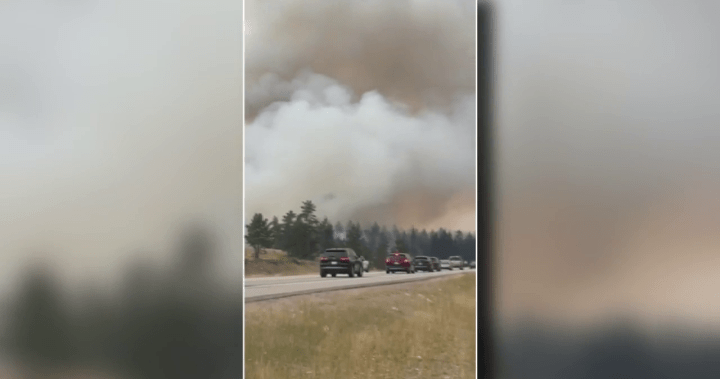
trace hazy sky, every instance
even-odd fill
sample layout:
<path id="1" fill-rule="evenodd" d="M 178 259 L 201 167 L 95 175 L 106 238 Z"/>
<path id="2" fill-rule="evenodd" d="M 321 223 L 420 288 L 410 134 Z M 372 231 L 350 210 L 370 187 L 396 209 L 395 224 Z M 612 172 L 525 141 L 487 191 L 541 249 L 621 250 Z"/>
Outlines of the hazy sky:
<path id="1" fill-rule="evenodd" d="M 246 68 L 246 218 L 257 212 L 280 217 L 291 209 L 297 212 L 303 199 L 317 203 L 319 214 L 335 221 L 377 222 L 388 225 L 474 230 L 475 218 L 475 5 L 470 1 L 439 2 L 432 0 L 396 1 L 315 1 L 285 0 L 269 2 L 251 0 L 245 2 Z"/>
<path id="2" fill-rule="evenodd" d="M 719 318 L 720 264 L 718 228 L 720 224 L 720 91 L 720 48 L 716 41 L 720 38 L 720 7 L 713 1 L 664 1 L 586 2 L 509 0 L 498 3 L 498 94 L 499 176 L 498 301 L 504 318 L 532 311 L 551 317 L 589 321 L 624 308 L 649 320 L 677 317 L 716 323 Z"/>
<path id="3" fill-rule="evenodd" d="M 35 258 L 57 263 L 67 277 L 91 276 L 106 279 L 137 250 L 151 254 L 147 258 L 159 257 L 177 242 L 178 228 L 186 221 L 202 218 L 215 225 L 213 231 L 224 253 L 241 250 L 242 42 L 242 2 L 233 1 L 199 2 L 187 1 L 11 1 L 0 4 L 0 200 L 0 278 L 15 281 L 18 265 Z M 237 276 L 240 271 L 240 259 L 228 259 L 225 266 Z"/>

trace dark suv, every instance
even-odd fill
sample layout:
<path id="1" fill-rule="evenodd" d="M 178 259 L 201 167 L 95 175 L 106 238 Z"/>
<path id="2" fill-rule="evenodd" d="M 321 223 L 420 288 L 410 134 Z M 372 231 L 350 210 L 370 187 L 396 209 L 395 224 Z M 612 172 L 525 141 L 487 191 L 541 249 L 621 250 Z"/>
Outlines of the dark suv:
<path id="1" fill-rule="evenodd" d="M 414 263 L 416 270 L 421 271 L 433 272 L 434 271 L 433 264 L 430 257 L 424 256 L 419 256 L 415 258 Z"/>
<path id="2" fill-rule="evenodd" d="M 363 276 L 363 268 L 361 259 L 351 248 L 330 248 L 332 249 L 327 249 L 321 254 L 320 261 L 320 273 L 321 277 L 326 277 L 329 272 L 334 278 L 337 273 L 346 274 L 353 278 L 356 274 L 359 278 Z"/>
<path id="3" fill-rule="evenodd" d="M 393 273 L 397 271 L 403 271 L 409 273 L 415 273 L 415 268 L 412 257 L 408 254 L 396 252 L 389 255 L 386 259 L 386 273 Z"/>

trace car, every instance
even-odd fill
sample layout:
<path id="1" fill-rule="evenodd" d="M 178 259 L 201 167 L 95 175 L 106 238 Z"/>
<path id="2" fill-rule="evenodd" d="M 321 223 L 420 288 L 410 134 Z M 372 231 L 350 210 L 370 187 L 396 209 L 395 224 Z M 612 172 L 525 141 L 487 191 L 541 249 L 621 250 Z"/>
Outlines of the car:
<path id="1" fill-rule="evenodd" d="M 433 264 L 430 257 L 424 256 L 419 256 L 415 258 L 414 263 L 416 270 L 420 270 L 429 272 L 433 272 L 434 271 Z"/>
<path id="2" fill-rule="evenodd" d="M 453 270 L 452 265 L 450 261 L 446 259 L 442 259 L 444 260 L 440 260 L 441 265 L 441 269 Z"/>
<path id="3" fill-rule="evenodd" d="M 440 260 L 436 257 L 430 257 L 432 264 L 433 270 L 436 271 L 441 271 L 442 267 L 441 266 Z"/>
<path id="4" fill-rule="evenodd" d="M 363 277 L 363 262 L 353 249 L 347 248 L 329 248 L 322 253 L 320 259 L 320 276 L 324 278 L 329 274 L 334 278 L 338 273 L 345 274 L 352 278 L 356 275 L 359 277 Z"/>
<path id="5" fill-rule="evenodd" d="M 452 256 L 448 258 L 451 263 L 451 266 L 454 268 L 458 268 L 461 270 L 463 270 L 464 269 L 463 264 L 463 259 L 459 256 Z"/>
<path id="6" fill-rule="evenodd" d="M 409 273 L 415 273 L 415 268 L 412 257 L 408 254 L 399 252 L 394 252 L 386 257 L 386 274 L 394 273 L 398 271 L 403 271 Z"/>
<path id="7" fill-rule="evenodd" d="M 362 256 L 359 258 L 363 261 L 362 262 L 363 271 L 367 273 L 368 271 L 369 273 L 369 261 L 367 260 Z"/>
<path id="8" fill-rule="evenodd" d="M 470 268 L 472 269 L 476 268 L 476 263 L 474 260 L 470 262 Z"/>

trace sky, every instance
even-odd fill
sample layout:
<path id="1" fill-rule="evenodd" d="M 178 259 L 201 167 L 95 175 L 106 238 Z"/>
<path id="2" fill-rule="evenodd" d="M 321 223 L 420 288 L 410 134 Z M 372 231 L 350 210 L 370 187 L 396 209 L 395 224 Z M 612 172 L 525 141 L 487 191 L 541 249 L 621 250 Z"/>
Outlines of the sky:
<path id="1" fill-rule="evenodd" d="M 386 1 L 315 1 L 284 0 L 269 2 L 250 0 L 245 2 L 245 97 L 245 217 L 249 218 L 256 213 L 280 218 L 290 210 L 298 212 L 302 201 L 311 200 L 317 205 L 317 213 L 334 223 L 350 221 L 391 226 L 475 231 L 476 116 L 475 81 L 475 7 L 472 2 L 460 1 L 440 2 L 428 0 Z"/>
<path id="2" fill-rule="evenodd" d="M 564 322 L 592 323 L 622 312 L 642 319 L 649 327 L 675 319 L 716 328 L 720 322 L 717 293 L 720 288 L 719 222 L 720 208 L 720 136 L 719 121 L 720 49 L 718 45 L 720 8 L 715 1 L 681 1 L 588 2 L 509 0 L 497 3 L 497 161 L 497 305 L 502 321 L 533 314 Z"/>
<path id="3" fill-rule="evenodd" d="M 0 4 L 0 215 L 0 278 L 0 288 L 9 289 L 28 264 L 42 262 L 55 267 L 66 280 L 95 279 L 99 285 L 110 285 L 133 256 L 160 263 L 167 261 L 188 223 L 204 223 L 214 236 L 225 261 L 223 274 L 239 279 L 241 263 L 232 253 L 241 251 L 242 109 L 242 4 L 236 1 L 198 2 L 92 1 L 10 0 Z"/>

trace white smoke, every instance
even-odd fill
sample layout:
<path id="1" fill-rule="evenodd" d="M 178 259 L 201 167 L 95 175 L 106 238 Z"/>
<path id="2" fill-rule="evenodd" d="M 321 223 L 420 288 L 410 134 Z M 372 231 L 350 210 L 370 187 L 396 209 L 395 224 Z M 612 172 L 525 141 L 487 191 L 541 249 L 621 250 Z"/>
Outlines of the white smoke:
<path id="1" fill-rule="evenodd" d="M 391 2 L 379 1 L 319 1 L 310 6 L 299 0 L 285 0 L 271 4 L 252 0 L 246 2 L 246 177 L 246 218 L 257 212 L 278 217 L 309 199 L 318 205 L 318 213 L 336 221 L 378 222 L 383 224 L 473 230 L 475 221 L 475 5 L 471 2 L 441 2 L 425 0 Z"/>
<path id="2" fill-rule="evenodd" d="M 270 215 L 282 215 L 288 210 L 296 208 L 303 200 L 312 199 L 318 206 L 318 213 L 333 220 L 346 220 L 360 215 L 371 206 L 381 207 L 390 212 L 404 191 L 410 194 L 418 189 L 434 194 L 472 191 L 474 186 L 475 150 L 474 127 L 475 98 L 471 95 L 458 99 L 454 111 L 448 115 L 431 111 L 410 114 L 401 104 L 394 104 L 375 91 L 365 93 L 352 102 L 356 95 L 347 87 L 325 76 L 307 73 L 290 83 L 278 82 L 274 88 L 292 88 L 291 101 L 275 103 L 259 114 L 246 130 L 246 216 L 258 212 Z M 413 221 L 400 213 L 383 215 L 379 212 L 372 215 L 390 223 Z M 418 222 L 429 223 L 436 214 L 429 214 Z M 462 228 L 468 226 L 458 224 L 445 227 Z M 428 204 L 415 203 L 419 209 Z M 356 221 L 377 221 L 368 218 Z"/>
<path id="3" fill-rule="evenodd" d="M 199 218 L 212 224 L 221 249 L 234 255 L 240 247 L 241 213 L 242 37 L 241 32 L 242 4 L 230 1 L 211 4 L 181 1 L 170 4 L 129 0 L 117 2 L 60 1 L 11 1 L 0 3 L 0 215 L 0 277 L 7 280 L 20 271 L 19 266 L 31 257 L 50 262 L 71 279 L 93 276 L 104 279 L 119 275 L 133 250 L 168 252 L 185 222 Z M 234 257 L 224 265 L 237 278 L 241 269 Z"/>

